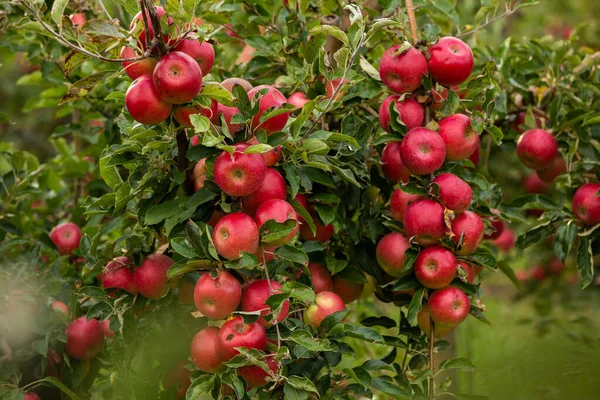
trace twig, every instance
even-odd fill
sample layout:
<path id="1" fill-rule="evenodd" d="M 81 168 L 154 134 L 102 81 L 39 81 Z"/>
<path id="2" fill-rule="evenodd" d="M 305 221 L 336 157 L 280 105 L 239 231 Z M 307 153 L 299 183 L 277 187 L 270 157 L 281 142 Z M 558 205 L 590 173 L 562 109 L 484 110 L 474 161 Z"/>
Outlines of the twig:
<path id="1" fill-rule="evenodd" d="M 185 172 L 189 165 L 189 160 L 185 156 L 189 147 L 189 141 L 186 133 L 183 129 L 176 134 L 177 146 L 178 146 L 177 163 L 178 170 L 181 172 Z M 186 193 L 193 193 L 193 181 L 191 173 L 186 173 L 186 178 L 183 184 L 183 188 Z"/>
<path id="2" fill-rule="evenodd" d="M 429 339 L 430 337 L 429 350 L 429 357 L 431 376 L 431 380 L 429 388 L 429 400 L 435 400 L 435 375 L 434 371 L 435 367 L 434 360 L 434 344 L 435 340 L 434 333 L 434 323 L 430 316 L 430 334 Z"/>
<path id="3" fill-rule="evenodd" d="M 411 30 L 411 34 L 413 43 L 413 45 L 416 45 L 419 39 L 418 36 L 418 31 L 416 19 L 414 11 L 414 7 L 413 2 L 412 0 L 405 0 L 406 10 L 407 8 L 407 13 Z"/>
<path id="4" fill-rule="evenodd" d="M 476 32 L 501 19 L 511 15 L 517 11 L 517 9 L 515 8 L 511 8 L 513 7 L 515 2 L 514 2 L 509 6 L 507 6 L 507 8 L 505 12 L 487 21 L 483 24 L 476 28 L 472 30 L 456 35 L 456 37 L 460 38 L 471 35 L 472 34 Z"/>
<path id="5" fill-rule="evenodd" d="M 363 104 L 360 104 L 360 108 L 362 108 L 363 109 L 376 118 L 379 118 L 379 114 L 371 107 Z"/>
<path id="6" fill-rule="evenodd" d="M 112 21 L 113 19 L 105 6 L 103 2 L 103 0 L 98 0 L 99 3 L 103 11 L 106 15 L 108 18 L 108 19 Z"/>
<path id="7" fill-rule="evenodd" d="M 162 34 L 162 30 L 159 18 L 156 12 L 156 8 L 150 0 L 142 0 L 139 4 L 144 4 L 151 22 L 154 36 L 152 40 L 152 46 L 149 46 L 151 49 L 155 47 L 157 48 L 159 58 L 166 54 L 168 50 Z M 147 34 L 146 39 L 146 43 L 148 46 L 148 41 L 150 38 Z M 146 20 L 144 20 L 147 29 L 148 27 Z M 143 11 L 143 16 L 146 17 L 146 15 Z"/>
<path id="8" fill-rule="evenodd" d="M 274 293 L 269 275 L 267 265 L 265 258 L 265 254 L 264 249 L 259 243 L 259 245 L 261 249 L 262 259 L 262 263 L 265 271 L 266 279 L 268 284 L 270 295 L 270 296 L 274 294 Z M 273 323 L 276 329 L 277 337 L 277 342 L 278 350 L 281 346 L 281 341 L 282 341 L 277 319 L 278 315 L 277 316 L 273 315 Z"/>

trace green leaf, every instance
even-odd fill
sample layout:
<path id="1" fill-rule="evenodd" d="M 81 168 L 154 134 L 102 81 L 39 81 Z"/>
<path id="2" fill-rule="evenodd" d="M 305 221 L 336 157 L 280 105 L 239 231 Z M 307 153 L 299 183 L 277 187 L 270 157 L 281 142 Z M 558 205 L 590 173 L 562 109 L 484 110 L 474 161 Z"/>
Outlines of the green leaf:
<path id="1" fill-rule="evenodd" d="M 63 382 L 56 378 L 52 377 L 46 377 L 42 379 L 35 382 L 41 384 L 49 384 L 56 387 L 62 391 L 64 393 L 72 400 L 80 400 L 80 397 L 66 386 Z"/>
<path id="2" fill-rule="evenodd" d="M 78 99 L 87 95 L 99 84 L 103 84 L 109 81 L 119 71 L 104 71 L 96 74 L 87 76 L 76 82 L 71 85 L 66 93 L 59 102 L 59 105 Z"/>
<path id="3" fill-rule="evenodd" d="M 336 346 L 333 346 L 329 340 L 325 339 L 314 338 L 308 331 L 302 330 L 296 330 L 289 336 L 289 340 L 304 347 L 309 350 L 318 352 L 323 351 L 337 351 Z"/>
<path id="4" fill-rule="evenodd" d="M 48 352 L 48 344 L 45 340 L 41 339 L 42 340 L 37 340 L 33 342 L 32 341 L 31 347 L 35 352 L 43 356 L 44 357 L 46 357 Z"/>
<path id="5" fill-rule="evenodd" d="M 294 388 L 293 386 L 287 383 L 286 383 L 283 390 L 285 399 L 294 400 L 307 400 L 310 394 L 310 392 Z"/>
<path id="6" fill-rule="evenodd" d="M 287 383 L 297 389 L 310 392 L 318 393 L 317 389 L 313 382 L 309 378 L 302 376 L 297 376 L 293 375 L 286 378 Z"/>
<path id="7" fill-rule="evenodd" d="M 309 31 L 310 34 L 315 35 L 325 34 L 336 38 L 340 41 L 347 46 L 349 46 L 349 42 L 347 36 L 339 27 L 330 25 L 319 25 Z"/>
<path id="8" fill-rule="evenodd" d="M 483 133 L 483 128 L 485 125 L 485 117 L 484 117 L 482 112 L 480 111 L 475 110 L 471 115 L 471 126 L 475 132 L 480 136 L 482 131 Z"/>
<path id="9" fill-rule="evenodd" d="M 454 24 L 458 24 L 459 20 L 459 17 L 455 9 L 453 4 L 450 1 L 446 0 L 434 0 L 431 4 L 448 16 L 450 19 Z"/>
<path id="10" fill-rule="evenodd" d="M 382 377 L 377 377 L 372 379 L 372 386 L 373 388 L 391 396 L 395 399 L 408 399 L 412 398 L 407 391 L 398 385 L 389 381 Z"/>
<path id="11" fill-rule="evenodd" d="M 372 378 L 370 374 L 364 368 L 360 367 L 356 367 L 352 369 L 347 368 L 343 369 L 344 374 L 345 373 L 353 379 L 359 384 L 366 390 L 369 388 L 372 382 Z"/>
<path id="12" fill-rule="evenodd" d="M 415 292 L 409 305 L 407 316 L 408 321 L 411 326 L 415 326 L 417 321 L 417 314 L 421 311 L 423 299 L 425 291 L 425 287 L 421 287 Z"/>
<path id="13" fill-rule="evenodd" d="M 446 100 L 445 100 L 441 109 L 438 113 L 439 113 L 441 117 L 446 117 L 451 115 L 455 113 L 458 108 L 460 104 L 460 97 L 456 92 L 452 90 L 448 90 L 448 96 Z"/>
<path id="14" fill-rule="evenodd" d="M 109 21 L 105 19 L 91 19 L 85 23 L 84 29 L 87 34 L 94 34 L 102 36 L 106 36 L 120 39 L 124 39 L 125 35 L 119 31 L 119 26 L 114 24 Z"/>
<path id="15" fill-rule="evenodd" d="M 399 22 L 393 19 L 389 18 L 382 18 L 375 20 L 371 25 L 366 35 L 366 41 L 373 37 L 374 34 L 385 27 L 400 26 Z"/>
<path id="16" fill-rule="evenodd" d="M 68 3 L 68 0 L 55 0 L 52 6 L 51 13 L 51 17 L 56 24 L 59 28 L 61 31 L 62 29 L 62 20 L 66 7 Z"/>
<path id="17" fill-rule="evenodd" d="M 472 362 L 472 361 L 466 358 L 462 357 L 457 358 L 448 360 L 441 361 L 439 368 L 440 370 L 449 369 L 458 369 L 467 371 L 471 371 L 475 369 L 475 367 Z"/>
<path id="18" fill-rule="evenodd" d="M 167 273 L 168 278 L 170 279 L 174 277 L 184 275 L 185 273 L 200 270 L 209 270 L 214 269 L 218 266 L 214 261 L 208 260 L 194 260 L 189 262 L 181 263 L 176 263 L 172 265 L 169 269 Z"/>
<path id="19" fill-rule="evenodd" d="M 272 243 L 277 241 L 285 237 L 297 228 L 298 222 L 293 219 L 289 219 L 283 223 L 279 223 L 274 220 L 269 220 L 262 225 L 260 229 L 260 233 L 262 242 L 267 243 Z"/>
<path id="20" fill-rule="evenodd" d="M 469 262 L 474 263 L 478 265 L 486 267 L 493 271 L 497 269 L 496 265 L 497 261 L 494 255 L 489 251 L 485 249 L 480 247 L 473 253 L 465 257 Z"/>
<path id="21" fill-rule="evenodd" d="M 580 237 L 580 242 L 577 253 L 577 268 L 581 277 L 582 281 L 582 289 L 584 289 L 592 283 L 594 279 L 594 266 L 593 262 L 592 241 L 589 237 Z"/>
<path id="22" fill-rule="evenodd" d="M 293 246 L 289 245 L 284 245 L 276 248 L 274 253 L 279 257 L 296 263 L 305 264 L 308 262 L 308 257 L 306 253 L 302 250 Z"/>
<path id="23" fill-rule="evenodd" d="M 378 70 L 365 58 L 361 55 L 359 62 L 360 65 L 362 70 L 369 76 L 373 79 L 378 80 L 376 81 L 381 81 L 381 77 Z"/>
<path id="24" fill-rule="evenodd" d="M 456 400 L 489 400 L 488 396 L 481 395 L 477 395 L 465 394 L 454 393 L 453 395 Z"/>
<path id="25" fill-rule="evenodd" d="M 210 120 L 206 117 L 204 115 L 198 114 L 191 114 L 190 117 L 190 121 L 192 124 L 194 128 L 194 132 L 197 133 L 202 133 L 207 132 L 210 128 Z"/>
<path id="26" fill-rule="evenodd" d="M 503 261 L 497 264 L 498 268 L 509 278 L 518 289 L 520 287 L 520 283 L 517 277 L 516 276 L 514 271 L 507 262 Z"/>
<path id="27" fill-rule="evenodd" d="M 344 327 L 345 332 L 350 336 L 359 339 L 372 343 L 384 343 L 385 341 L 383 337 L 376 329 L 368 327 L 361 327 L 348 324 L 345 324 Z"/>
<path id="28" fill-rule="evenodd" d="M 492 137 L 493 138 L 495 143 L 499 146 L 502 144 L 502 140 L 504 136 L 502 131 L 497 127 L 493 125 L 492 125 L 485 128 L 485 131 L 489 133 Z"/>
<path id="29" fill-rule="evenodd" d="M 0 112 L 0 124 L 14 124 L 9 115 L 3 112 Z"/>
<path id="30" fill-rule="evenodd" d="M 199 398 L 202 394 L 209 393 L 212 391 L 214 384 L 214 380 L 216 375 L 208 374 L 204 374 L 193 380 L 191 385 L 186 394 L 186 400 L 195 400 Z"/>
<path id="31" fill-rule="evenodd" d="M 180 199 L 174 199 L 154 206 L 147 211 L 144 220 L 147 225 L 154 225 L 160 223 L 160 222 L 177 214 L 179 211 Z"/>
<path id="32" fill-rule="evenodd" d="M 517 248 L 524 249 L 552 235 L 555 231 L 555 220 L 550 220 L 533 228 L 529 230 L 524 234 L 518 237 L 516 244 Z"/>
<path id="33" fill-rule="evenodd" d="M 233 97 L 231 93 L 219 84 L 209 83 L 205 83 L 199 96 L 205 96 L 215 100 L 217 102 L 230 107 L 234 106 Z"/>
<path id="34" fill-rule="evenodd" d="M 554 252 L 560 260 L 564 263 L 572 248 L 574 242 L 577 235 L 577 228 L 575 224 L 571 222 L 561 226 L 557 229 L 555 237 L 553 242 Z"/>
<path id="35" fill-rule="evenodd" d="M 403 290 L 407 290 L 416 288 L 420 286 L 420 282 L 417 280 L 415 275 L 413 274 L 409 274 L 409 275 L 399 278 L 394 285 L 393 288 L 394 291 Z M 406 265 L 406 260 L 405 263 Z"/>

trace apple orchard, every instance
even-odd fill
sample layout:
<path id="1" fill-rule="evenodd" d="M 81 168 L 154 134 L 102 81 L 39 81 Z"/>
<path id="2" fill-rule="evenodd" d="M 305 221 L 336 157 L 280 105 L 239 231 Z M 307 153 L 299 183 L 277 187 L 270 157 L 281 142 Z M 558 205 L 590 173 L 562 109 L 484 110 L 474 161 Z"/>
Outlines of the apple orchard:
<path id="1" fill-rule="evenodd" d="M 531 293 L 546 281 L 593 291 L 595 254 L 600 251 L 600 99 L 599 57 L 577 45 L 576 32 L 566 39 L 507 40 L 491 47 L 477 39 L 489 26 L 533 3 L 519 0 L 488 2 L 466 25 L 449 1 L 395 1 L 320 2 L 304 0 L 204 1 L 199 0 L 87 2 L 12 0 L 0 3 L 4 47 L 22 59 L 24 71 L 16 84 L 41 85 L 45 91 L 27 100 L 31 109 L 51 109 L 51 156 L 44 160 L 10 142 L 1 143 L 0 259 L 0 397 L 8 399 L 343 398 L 484 399 L 476 393 L 459 393 L 445 372 L 475 368 L 469 358 L 447 356 L 455 331 L 469 316 L 501 330 L 502 322 L 486 318 L 485 281 L 496 274 Z M 514 264 L 528 247 L 536 250 L 529 263 L 515 273 Z M 0 113 L 0 122 L 9 129 L 20 126 L 9 113 Z"/>

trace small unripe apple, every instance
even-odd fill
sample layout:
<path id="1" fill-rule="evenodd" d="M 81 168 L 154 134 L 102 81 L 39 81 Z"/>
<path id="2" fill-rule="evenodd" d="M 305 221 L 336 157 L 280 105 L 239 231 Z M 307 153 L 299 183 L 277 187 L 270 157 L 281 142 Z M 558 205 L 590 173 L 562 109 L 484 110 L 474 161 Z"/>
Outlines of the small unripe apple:
<path id="1" fill-rule="evenodd" d="M 402 274 L 404 269 L 405 253 L 409 248 L 410 244 L 407 238 L 402 234 L 398 232 L 393 232 L 384 236 L 377 245 L 376 250 L 376 259 L 383 270 L 388 274 L 394 277 L 400 277 Z"/>
<path id="2" fill-rule="evenodd" d="M 249 195 L 256 191 L 261 185 L 266 175 L 267 169 L 264 158 L 259 154 L 245 154 L 244 152 L 249 144 L 236 144 L 236 150 L 231 154 L 224 150 L 215 161 L 213 169 L 215 183 L 227 194 L 233 197 L 241 197 Z"/>
<path id="3" fill-rule="evenodd" d="M 465 211 L 454 218 L 452 224 L 453 240 L 458 245 L 462 235 L 463 239 L 462 247 L 456 251 L 456 254 L 461 255 L 467 255 L 472 253 L 477 249 L 483 238 L 485 227 L 479 215 L 471 211 Z"/>
<path id="4" fill-rule="evenodd" d="M 204 158 L 199 160 L 194 167 L 192 174 L 193 175 L 194 191 L 198 191 L 204 187 L 204 183 L 206 180 L 206 159 Z"/>
<path id="5" fill-rule="evenodd" d="M 159 96 L 163 101 L 174 104 L 182 104 L 192 101 L 200 91 L 202 87 L 202 74 L 199 65 L 192 57 L 185 53 L 178 51 L 173 51 L 163 56 L 158 62 L 152 75 L 155 88 Z"/>
<path id="6" fill-rule="evenodd" d="M 294 105 L 296 107 L 301 108 L 307 103 L 311 100 L 307 98 L 306 94 L 305 94 L 301 92 L 295 92 L 289 96 L 287 102 L 290 104 Z"/>
<path id="7" fill-rule="evenodd" d="M 213 233 L 213 241 L 218 254 L 229 261 L 240 257 L 242 252 L 255 253 L 259 244 L 259 233 L 258 228 L 254 220 L 246 214 L 239 212 L 235 212 L 227 215 L 220 219 L 215 226 Z"/>
<path id="8" fill-rule="evenodd" d="M 210 326 L 199 331 L 192 340 L 190 347 L 190 357 L 196 368 L 206 373 L 214 373 L 220 370 L 223 366 L 223 360 L 219 344 L 219 336 L 220 330 L 218 327 Z"/>
<path id="9" fill-rule="evenodd" d="M 151 75 L 153 72 L 157 63 L 157 59 L 150 57 L 147 58 L 142 60 L 134 61 L 126 61 L 122 63 L 122 67 L 123 66 L 126 73 L 130 78 L 134 80 L 143 75 Z M 139 56 L 134 49 L 126 46 L 122 46 L 120 53 L 120 57 L 124 59 L 129 58 L 135 58 Z"/>
<path id="10" fill-rule="evenodd" d="M 174 261 L 166 255 L 158 253 L 154 253 L 146 257 L 140 266 L 134 271 L 134 280 L 135 286 L 139 293 L 147 298 L 156 300 L 160 298 L 165 294 L 169 287 L 167 273 Z"/>
<path id="11" fill-rule="evenodd" d="M 61 255 L 65 255 L 72 254 L 73 251 L 79 248 L 80 241 L 82 236 L 81 229 L 75 224 L 71 222 L 66 222 L 56 226 L 50 231 L 49 236 L 50 240 L 56 245 Z"/>
<path id="12" fill-rule="evenodd" d="M 304 322 L 310 325 L 315 329 L 319 327 L 321 323 L 327 316 L 345 309 L 345 305 L 341 298 L 335 293 L 327 291 L 324 291 L 317 294 L 315 298 L 315 304 L 311 305 L 304 313 Z"/>
<path id="13" fill-rule="evenodd" d="M 442 288 L 448 286 L 456 276 L 457 270 L 457 262 L 453 253 L 448 249 L 438 246 L 432 246 L 421 250 L 414 263 L 414 270 L 417 280 L 427 288 L 436 289 Z"/>
<path id="14" fill-rule="evenodd" d="M 452 37 L 443 37 L 435 44 L 429 47 L 427 52 L 428 66 L 431 77 L 440 84 L 447 87 L 461 84 L 468 79 L 473 69 L 474 61 L 473 53 L 468 45 L 458 38 Z"/>
<path id="15" fill-rule="evenodd" d="M 403 222 L 406 210 L 409 204 L 413 203 L 415 201 L 420 200 L 422 196 L 414 194 L 407 193 L 402 190 L 402 188 L 397 188 L 399 189 L 395 189 L 391 196 L 390 201 L 390 210 L 392 218 L 400 222 Z"/>
<path id="16" fill-rule="evenodd" d="M 562 155 L 558 154 L 550 166 L 544 169 L 536 170 L 536 173 L 540 180 L 547 184 L 551 184 L 555 179 L 558 176 L 566 172 L 567 171 L 566 164 Z"/>
<path id="17" fill-rule="evenodd" d="M 404 219 L 404 227 L 406 234 L 409 238 L 415 236 L 415 241 L 424 246 L 429 246 L 436 243 L 445 236 L 448 230 L 444 218 L 444 208 L 441 204 L 429 199 L 421 199 L 409 204 L 406 211 Z"/>
<path id="18" fill-rule="evenodd" d="M 263 157 L 268 168 L 276 164 L 280 157 L 281 153 L 281 146 L 276 146 L 271 150 L 267 152 L 261 154 Z M 252 137 L 249 141 L 248 139 L 248 144 L 253 145 L 259 144 L 259 143 L 256 137 Z"/>
<path id="19" fill-rule="evenodd" d="M 469 117 L 463 114 L 455 114 L 439 120 L 439 134 L 445 143 L 446 153 L 446 158 L 451 161 L 459 161 L 469 158 L 476 150 L 479 146 L 479 138 L 476 132 L 472 129 Z"/>
<path id="20" fill-rule="evenodd" d="M 456 175 L 449 173 L 442 173 L 433 179 L 432 183 L 439 185 L 439 190 L 438 194 L 440 203 L 456 213 L 461 213 L 467 209 L 470 205 L 472 200 L 472 190 L 468 183 L 467 183 Z"/>
<path id="21" fill-rule="evenodd" d="M 185 39 L 181 40 L 174 50 L 185 53 L 192 57 L 198 64 L 200 68 L 203 77 L 209 74 L 213 66 L 215 58 L 215 53 L 212 44 L 205 42 L 199 42 L 197 35 L 188 35 Z"/>
<path id="22" fill-rule="evenodd" d="M 264 316 L 273 313 L 269 306 L 265 303 L 270 296 L 272 295 L 281 293 L 281 285 L 279 282 L 271 280 L 269 286 L 269 282 L 266 278 L 252 282 L 248 287 L 244 289 L 241 300 L 241 309 L 246 312 L 250 312 L 262 310 L 258 322 L 262 324 L 265 328 L 272 326 L 276 321 L 279 323 L 283 322 L 287 317 L 289 312 L 289 300 L 285 300 L 280 312 L 277 316 L 268 321 L 264 320 Z"/>
<path id="23" fill-rule="evenodd" d="M 285 200 L 287 193 L 287 189 L 285 180 L 277 170 L 273 168 L 268 168 L 264 178 L 259 188 L 251 194 L 242 198 L 243 211 L 253 216 L 257 208 L 262 204 L 268 200 L 275 199 Z"/>
<path id="24" fill-rule="evenodd" d="M 134 282 L 134 274 L 130 268 L 132 262 L 128 257 L 122 256 L 114 259 L 107 264 L 102 273 L 102 286 L 106 289 L 112 288 L 124 290 L 135 295 L 137 292 Z"/>
<path id="25" fill-rule="evenodd" d="M 254 132 L 260 129 L 264 129 L 268 135 L 281 130 L 285 127 L 289 117 L 289 113 L 285 113 L 274 116 L 262 122 L 260 120 L 261 116 L 270 108 L 281 108 L 281 106 L 287 103 L 287 100 L 280 91 L 273 87 L 268 85 L 260 85 L 248 91 L 248 97 L 252 100 L 258 100 L 260 95 L 259 92 L 264 89 L 268 92 L 259 99 L 259 112 L 252 118 L 251 128 Z"/>
<path id="26" fill-rule="evenodd" d="M 325 291 L 333 291 L 333 282 L 332 277 L 328 270 L 322 265 L 317 263 L 309 263 L 308 267 L 311 277 L 311 283 L 314 288 L 315 294 Z"/>
<path id="27" fill-rule="evenodd" d="M 249 366 L 245 366 L 237 369 L 238 374 L 243 378 L 247 385 L 247 388 L 250 389 L 257 387 L 262 387 L 267 385 L 267 377 L 274 375 L 277 371 L 279 367 L 279 363 L 275 359 L 275 355 L 267 355 L 264 361 L 267 365 L 269 367 L 270 373 L 264 370 L 260 367 L 255 365 Z"/>
<path id="28" fill-rule="evenodd" d="M 393 92 L 400 94 L 412 92 L 421 86 L 423 77 L 428 74 L 428 70 L 427 61 L 421 52 L 412 47 L 406 51 L 401 53 L 400 50 L 402 46 L 400 43 L 387 49 L 384 53 L 381 59 L 379 69 L 382 82 Z"/>
<path id="29" fill-rule="evenodd" d="M 470 305 L 469 299 L 463 291 L 458 288 L 450 286 L 433 292 L 428 301 L 428 307 L 431 317 L 435 324 L 440 324 L 454 326 L 459 325 L 469 315 Z"/>
<path id="30" fill-rule="evenodd" d="M 587 226 L 592 226 L 600 224 L 600 196 L 598 193 L 600 190 L 600 184 L 596 183 L 588 183 L 581 186 L 575 193 L 572 200 L 572 209 L 575 217 Z"/>
<path id="31" fill-rule="evenodd" d="M 268 242 L 268 244 L 278 246 L 290 243 L 297 236 L 299 228 L 297 221 L 297 214 L 291 205 L 284 200 L 278 199 L 273 199 L 263 202 L 256 210 L 255 215 L 255 219 L 259 229 L 269 220 L 274 220 L 279 223 L 283 223 L 288 220 L 292 220 L 296 221 L 296 227 L 288 234 L 281 238 Z"/>
<path id="32" fill-rule="evenodd" d="M 215 100 L 211 100 L 211 104 L 209 108 L 204 107 L 199 105 L 195 106 L 183 106 L 173 109 L 173 116 L 178 123 L 187 128 L 193 128 L 190 117 L 191 115 L 200 114 L 204 116 L 209 119 L 212 124 L 218 124 L 218 104 Z M 193 143 L 194 146 L 199 143 Z"/>
<path id="33" fill-rule="evenodd" d="M 333 292 L 337 294 L 341 298 L 346 305 L 358 299 L 362 292 L 365 285 L 363 283 L 359 283 L 353 282 L 336 275 L 333 279 Z"/>
<path id="34" fill-rule="evenodd" d="M 253 348 L 260 350 L 265 350 L 267 343 L 267 336 L 266 331 L 262 324 L 256 322 L 249 324 L 245 324 L 241 316 L 237 316 L 224 323 L 219 332 L 219 350 L 221 357 L 224 361 L 228 361 L 240 352 L 235 348 L 242 347 L 250 349 Z"/>
<path id="35" fill-rule="evenodd" d="M 533 129 L 524 133 L 518 138 L 516 151 L 519 158 L 524 165 L 533 169 L 543 169 L 551 166 L 558 153 L 558 143 L 552 134 L 542 129 Z"/>
<path id="36" fill-rule="evenodd" d="M 233 87 L 236 85 L 242 86 L 245 90 L 246 92 L 250 91 L 253 87 L 253 85 L 248 82 L 248 81 L 241 78 L 237 78 L 233 77 L 235 78 L 229 78 L 224 80 L 221 84 L 222 88 L 223 87 L 230 92 L 232 92 Z"/>
<path id="37" fill-rule="evenodd" d="M 404 164 L 411 174 L 418 175 L 427 175 L 439 169 L 443 164 L 446 157 L 446 149 L 444 141 L 439 134 L 429 129 L 418 127 L 409 131 L 401 142 L 400 151 L 400 156 Z"/>
<path id="38" fill-rule="evenodd" d="M 166 120 L 171 113 L 172 108 L 172 104 L 166 102 L 161 99 L 154 86 L 153 80 L 151 75 L 142 75 L 132 82 L 125 95 L 125 102 L 127 110 L 134 120 L 140 123 L 148 125 L 156 125 Z"/>
<path id="39" fill-rule="evenodd" d="M 237 279 L 227 271 L 221 271 L 217 278 L 213 278 L 210 273 L 204 273 L 197 282 L 194 291 L 194 303 L 199 311 L 207 317 L 213 319 L 218 319 L 225 318 L 235 311 L 240 303 L 242 293 L 242 289 L 241 285 Z"/>
<path id="40" fill-rule="evenodd" d="M 390 120 L 391 116 L 389 111 L 390 105 L 393 101 L 395 108 L 399 115 L 400 119 L 405 126 L 409 130 L 423 125 L 425 114 L 424 108 L 415 100 L 410 98 L 400 101 L 400 97 L 396 95 L 389 95 L 382 103 L 379 110 L 379 121 L 380 125 L 386 132 L 390 132 Z"/>
<path id="41" fill-rule="evenodd" d="M 523 185 L 527 193 L 536 194 L 544 194 L 549 193 L 550 187 L 540 179 L 536 173 L 531 173 L 523 178 Z"/>
<path id="42" fill-rule="evenodd" d="M 85 315 L 72 322 L 66 329 L 66 340 L 65 351 L 73 358 L 79 360 L 88 360 L 95 357 L 102 351 L 104 344 L 104 332 L 99 321 L 95 319 L 91 319 L 87 322 Z"/>
<path id="43" fill-rule="evenodd" d="M 382 169 L 383 169 L 385 175 L 391 182 L 396 183 L 400 181 L 406 184 L 409 180 L 409 172 L 402 160 L 400 153 L 401 142 L 389 142 L 384 148 L 381 154 Z"/>

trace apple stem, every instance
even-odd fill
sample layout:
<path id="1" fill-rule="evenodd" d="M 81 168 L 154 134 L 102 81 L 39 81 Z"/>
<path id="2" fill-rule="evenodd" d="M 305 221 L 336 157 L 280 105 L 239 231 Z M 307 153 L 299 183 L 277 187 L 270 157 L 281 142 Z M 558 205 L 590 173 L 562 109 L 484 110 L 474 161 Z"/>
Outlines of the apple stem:
<path id="1" fill-rule="evenodd" d="M 429 387 L 429 400 L 435 400 L 435 375 L 434 368 L 435 370 L 434 355 L 434 345 L 435 341 L 434 330 L 434 323 L 430 315 L 430 333 L 429 338 L 430 336 L 429 347 L 429 359 L 431 375 L 431 379 Z"/>
<path id="2" fill-rule="evenodd" d="M 262 258 L 262 264 L 265 271 L 265 274 L 269 289 L 270 296 L 272 296 L 274 293 L 269 275 L 267 265 L 267 263 L 265 259 L 265 252 L 263 247 L 259 244 L 261 250 Z M 278 315 L 277 316 L 273 315 L 273 325 L 275 326 L 277 335 L 277 344 L 279 350 L 281 346 L 281 341 L 282 341 L 277 319 Z"/>
<path id="3" fill-rule="evenodd" d="M 410 26 L 413 45 L 416 45 L 419 39 L 418 36 L 418 31 L 416 19 L 414 11 L 414 7 L 413 2 L 412 0 L 405 0 L 405 3 Z"/>

